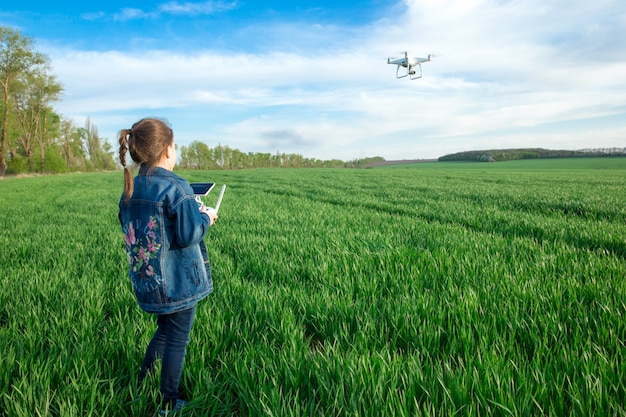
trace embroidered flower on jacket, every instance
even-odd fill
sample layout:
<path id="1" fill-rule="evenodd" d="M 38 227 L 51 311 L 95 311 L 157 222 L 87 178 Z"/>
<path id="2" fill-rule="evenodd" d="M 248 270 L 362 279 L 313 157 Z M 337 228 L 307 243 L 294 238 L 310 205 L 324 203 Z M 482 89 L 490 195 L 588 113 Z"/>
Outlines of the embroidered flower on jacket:
<path id="1" fill-rule="evenodd" d="M 143 278 L 152 277 L 156 275 L 154 266 L 149 263 L 156 258 L 161 245 L 158 240 L 158 237 L 155 231 L 158 230 L 158 221 L 154 216 L 150 216 L 149 220 L 145 228 L 136 231 L 131 221 L 124 229 L 124 238 L 127 250 L 129 265 L 132 272 L 137 273 Z"/>
<path id="2" fill-rule="evenodd" d="M 131 222 L 126 229 L 124 233 L 124 237 L 127 248 L 135 244 L 136 242 L 134 227 L 133 226 Z"/>

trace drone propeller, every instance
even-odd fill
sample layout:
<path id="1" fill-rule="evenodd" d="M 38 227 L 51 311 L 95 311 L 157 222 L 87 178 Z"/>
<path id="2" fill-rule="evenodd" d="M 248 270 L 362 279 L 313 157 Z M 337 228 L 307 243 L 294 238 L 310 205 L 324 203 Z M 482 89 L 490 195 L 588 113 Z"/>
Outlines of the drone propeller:
<path id="1" fill-rule="evenodd" d="M 390 60 L 397 59 L 402 56 L 402 57 L 407 58 L 408 54 L 408 52 L 406 51 L 397 51 L 393 53 L 393 55 L 389 58 Z"/>

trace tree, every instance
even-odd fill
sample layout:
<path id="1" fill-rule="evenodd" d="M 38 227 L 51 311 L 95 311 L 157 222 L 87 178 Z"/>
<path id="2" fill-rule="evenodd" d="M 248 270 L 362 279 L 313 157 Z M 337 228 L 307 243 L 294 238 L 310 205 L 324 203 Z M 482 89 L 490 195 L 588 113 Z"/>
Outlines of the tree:
<path id="1" fill-rule="evenodd" d="M 103 169 L 107 170 L 115 168 L 115 163 L 112 156 L 112 147 L 107 141 L 99 136 L 97 127 L 92 122 L 88 116 L 83 132 L 84 134 L 85 147 L 90 161 L 94 169 Z"/>
<path id="2" fill-rule="evenodd" d="M 62 149 L 61 153 L 65 161 L 67 166 L 70 171 L 86 169 L 85 158 L 85 153 L 82 144 L 81 130 L 76 127 L 72 121 L 62 119 L 60 122 L 58 144 Z"/>
<path id="3" fill-rule="evenodd" d="M 39 89 L 41 109 L 39 116 L 42 120 L 42 124 L 38 138 L 41 155 L 42 172 L 46 171 L 46 149 L 51 147 L 51 137 L 56 135 L 59 126 L 60 118 L 52 109 L 50 102 L 59 100 L 60 95 L 63 89 L 60 83 L 56 82 L 56 78 L 52 75 L 45 75 L 39 78 Z"/>
<path id="4" fill-rule="evenodd" d="M 177 167 L 184 169 L 213 169 L 215 165 L 212 158 L 212 150 L 204 142 L 194 141 L 188 146 L 182 146 L 177 149 L 179 160 L 177 163 Z"/>
<path id="5" fill-rule="evenodd" d="M 84 135 L 84 144 L 88 158 L 93 164 L 97 157 L 97 152 L 99 148 L 99 142 L 98 131 L 96 126 L 92 124 L 90 118 L 88 117 L 85 122 Z"/>
<path id="6" fill-rule="evenodd" d="M 12 94 L 18 78 L 27 74 L 32 71 L 36 71 L 41 66 L 47 64 L 48 59 L 45 55 L 36 52 L 32 50 L 32 41 L 29 37 L 24 37 L 18 32 L 12 29 L 4 27 L 0 27 L 0 87 L 2 90 L 2 114 L 0 114 L 0 176 L 6 175 L 7 162 L 6 160 L 7 150 L 9 146 L 8 141 L 8 125 Z"/>
<path id="7" fill-rule="evenodd" d="M 53 75 L 46 74 L 47 67 L 43 67 L 38 71 L 32 71 L 19 78 L 19 86 L 14 95 L 14 112 L 19 123 L 21 132 L 18 138 L 32 171 L 33 163 L 31 159 L 34 146 L 38 144 L 39 148 L 41 171 L 46 172 L 45 159 L 46 149 L 51 145 L 49 129 L 57 126 L 58 117 L 50 107 L 50 103 L 59 99 L 62 88 Z"/>

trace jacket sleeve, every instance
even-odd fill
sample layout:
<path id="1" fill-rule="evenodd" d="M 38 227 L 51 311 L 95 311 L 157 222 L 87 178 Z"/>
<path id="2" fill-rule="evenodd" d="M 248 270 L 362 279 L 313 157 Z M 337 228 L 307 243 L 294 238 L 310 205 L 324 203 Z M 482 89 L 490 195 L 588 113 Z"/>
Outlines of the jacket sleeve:
<path id="1" fill-rule="evenodd" d="M 193 196 L 186 196 L 174 207 L 176 243 L 181 247 L 186 247 L 196 245 L 202 241 L 210 225 L 210 220 L 208 216 L 201 213 L 197 203 Z"/>

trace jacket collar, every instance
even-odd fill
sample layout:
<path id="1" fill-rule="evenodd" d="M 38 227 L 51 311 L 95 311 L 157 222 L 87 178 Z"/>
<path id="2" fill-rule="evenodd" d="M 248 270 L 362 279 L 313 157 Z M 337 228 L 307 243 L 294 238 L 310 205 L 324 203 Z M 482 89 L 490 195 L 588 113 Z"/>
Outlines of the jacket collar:
<path id="1" fill-rule="evenodd" d="M 150 166 L 143 164 L 140 167 L 138 175 L 147 176 L 160 176 L 173 177 L 177 177 L 173 172 L 163 168 L 159 167 Z"/>

